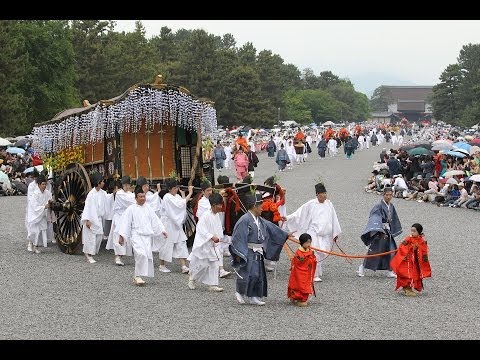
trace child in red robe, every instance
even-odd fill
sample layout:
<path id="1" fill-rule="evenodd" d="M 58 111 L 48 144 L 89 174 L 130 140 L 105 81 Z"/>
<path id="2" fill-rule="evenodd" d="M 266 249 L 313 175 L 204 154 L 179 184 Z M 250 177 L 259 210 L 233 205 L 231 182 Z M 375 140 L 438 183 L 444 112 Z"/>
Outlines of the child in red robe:
<path id="1" fill-rule="evenodd" d="M 291 262 L 291 269 L 288 287 L 288 298 L 290 298 L 291 302 L 299 306 L 306 306 L 308 305 L 307 301 L 310 294 L 315 294 L 313 280 L 316 268 L 317 262 L 315 255 L 310 248 L 312 239 L 308 233 L 304 233 L 299 237 L 300 245 Z"/>
<path id="2" fill-rule="evenodd" d="M 428 257 L 428 249 L 427 242 L 424 237 L 422 224 L 414 223 L 411 228 L 411 234 L 399 245 L 398 250 L 392 260 L 390 265 L 392 269 L 397 275 L 397 282 L 395 290 L 402 287 L 406 296 L 416 296 L 416 293 L 411 289 L 413 288 L 419 292 L 423 289 L 422 279 L 431 277 L 431 269 Z"/>

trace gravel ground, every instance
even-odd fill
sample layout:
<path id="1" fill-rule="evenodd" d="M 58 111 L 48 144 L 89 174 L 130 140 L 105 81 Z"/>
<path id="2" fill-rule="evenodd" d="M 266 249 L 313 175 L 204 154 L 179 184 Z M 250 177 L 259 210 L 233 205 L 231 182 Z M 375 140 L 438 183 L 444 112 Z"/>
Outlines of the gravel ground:
<path id="1" fill-rule="evenodd" d="M 204 285 L 194 291 L 187 289 L 187 275 L 181 274 L 178 262 L 171 264 L 172 273 L 166 274 L 156 271 L 154 279 L 147 279 L 147 286 L 140 288 L 133 285 L 133 259 L 127 258 L 125 267 L 116 267 L 113 262 L 113 255 L 105 250 L 103 245 L 96 264 L 88 264 L 82 255 L 63 255 L 54 244 L 37 255 L 27 252 L 24 224 L 26 197 L 0 197 L 0 221 L 2 228 L 0 239 L 0 303 L 4 304 L 0 316 L 0 339 L 295 339 L 308 328 L 309 339 L 479 339 L 480 319 L 478 311 L 479 278 L 477 269 L 480 250 L 478 239 L 480 213 L 464 209 L 441 208 L 428 204 L 394 199 L 404 231 L 396 240 L 401 241 L 407 234 L 411 224 L 421 222 L 429 244 L 433 278 L 425 280 L 425 291 L 415 298 L 408 298 L 394 291 L 395 279 L 386 278 L 384 272 L 367 272 L 364 278 L 357 277 L 355 271 L 361 261 L 356 259 L 350 264 L 342 258 L 330 256 L 323 264 L 324 270 L 323 282 L 316 284 L 317 297 L 311 298 L 309 308 L 299 308 L 291 305 L 286 296 L 290 262 L 284 252 L 277 267 L 277 279 L 269 272 L 268 295 L 265 306 L 239 305 L 234 298 L 235 278 L 220 279 L 220 285 L 226 289 L 223 293 L 209 293 Z M 288 214 L 314 196 L 315 179 L 322 176 L 330 198 L 335 206 L 342 230 L 338 243 L 349 254 L 365 254 L 365 248 L 359 237 L 366 223 L 371 207 L 382 198 L 378 195 L 364 193 L 363 188 L 381 149 L 377 148 L 355 153 L 351 161 L 340 156 L 320 160 L 316 154 L 311 154 L 307 163 L 295 167 L 294 171 L 280 173 L 279 183 L 287 189 L 287 208 Z M 275 172 L 276 166 L 263 152 L 254 179 L 260 183 Z M 226 174 L 234 179 L 233 170 L 224 170 Z M 229 258 L 225 258 L 225 268 L 229 269 Z"/>

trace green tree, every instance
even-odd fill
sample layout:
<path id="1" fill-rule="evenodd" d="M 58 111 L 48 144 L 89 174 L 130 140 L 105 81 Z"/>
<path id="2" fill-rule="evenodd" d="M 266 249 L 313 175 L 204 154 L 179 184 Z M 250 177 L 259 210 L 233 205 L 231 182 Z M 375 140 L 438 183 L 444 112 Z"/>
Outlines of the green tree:
<path id="1" fill-rule="evenodd" d="M 311 122 L 312 116 L 311 110 L 306 104 L 302 95 L 302 91 L 291 90 L 285 94 L 284 99 L 284 106 L 286 114 L 286 118 L 290 120 L 296 121 L 297 123 L 304 124 Z"/>
<path id="2" fill-rule="evenodd" d="M 336 75 L 335 75 L 330 71 L 324 71 L 322 72 L 321 72 L 319 78 L 318 76 L 319 89 L 326 90 L 330 89 L 331 87 L 336 85 L 342 82 L 342 80 Z"/>
<path id="3" fill-rule="evenodd" d="M 72 20 L 73 44 L 75 55 L 76 72 L 78 77 L 76 84 L 79 94 L 81 100 L 86 99 L 93 103 L 103 99 L 110 98 L 117 95 L 125 89 L 120 90 L 120 86 L 115 82 L 116 68 L 112 66 L 112 54 L 117 55 L 119 54 L 110 48 L 112 42 L 121 38 L 121 34 L 114 32 L 115 22 L 111 21 L 87 20 Z"/>
<path id="4" fill-rule="evenodd" d="M 25 21 L 21 23 L 21 31 L 24 38 L 26 50 L 28 54 L 28 75 L 29 81 L 23 85 L 24 94 L 33 100 L 27 116 L 31 131 L 35 122 L 50 120 L 55 114 L 65 109 L 79 104 L 78 94 L 75 86 L 76 78 L 74 52 L 72 44 L 72 33 L 67 21 L 54 20 L 56 21 Z"/>
<path id="5" fill-rule="evenodd" d="M 238 58 L 241 65 L 249 66 L 253 67 L 255 66 L 256 56 L 257 58 L 256 50 L 252 43 L 250 42 L 246 42 L 238 51 Z"/>
<path id="6" fill-rule="evenodd" d="M 28 60 L 28 56 L 25 50 L 25 41 L 20 30 L 21 25 L 17 21 L 1 20 L 0 23 L 0 121 L 0 136 L 15 136 L 25 134 L 28 130 L 27 109 L 30 108 L 32 101 L 23 91 L 24 84 L 29 82 L 27 75 L 28 70 L 27 66 Z"/>
<path id="7" fill-rule="evenodd" d="M 370 100 L 370 106 L 372 110 L 377 112 L 388 111 L 388 105 L 393 104 L 393 98 L 390 89 L 382 85 L 382 86 L 376 88 L 374 91 Z"/>
<path id="8" fill-rule="evenodd" d="M 256 67 L 261 83 L 261 96 L 263 101 L 268 104 L 265 110 L 267 114 L 266 118 L 273 119 L 277 117 L 277 109 L 283 105 L 282 101 L 283 93 L 283 72 L 284 66 L 282 58 L 268 50 L 263 50 L 257 55 Z"/>
<path id="9" fill-rule="evenodd" d="M 249 125 L 253 127 L 266 126 L 273 126 L 276 122 L 275 118 L 270 118 L 266 110 L 267 105 L 260 95 L 261 89 L 261 81 L 255 69 L 251 67 L 239 65 L 229 73 L 225 75 L 225 81 L 226 85 L 225 90 L 226 105 L 229 111 L 222 119 L 222 124 L 229 125 L 236 125 L 240 124 Z"/>
<path id="10" fill-rule="evenodd" d="M 313 70 L 309 68 L 305 68 L 302 72 L 302 77 L 303 89 L 320 89 L 320 79 L 315 75 Z"/>
<path id="11" fill-rule="evenodd" d="M 459 88 L 463 79 L 463 75 L 458 64 L 451 64 L 444 70 L 440 76 L 440 83 L 434 86 L 432 90 L 432 100 L 433 114 L 436 119 L 450 123 L 457 123 L 459 115 L 461 109 Z"/>

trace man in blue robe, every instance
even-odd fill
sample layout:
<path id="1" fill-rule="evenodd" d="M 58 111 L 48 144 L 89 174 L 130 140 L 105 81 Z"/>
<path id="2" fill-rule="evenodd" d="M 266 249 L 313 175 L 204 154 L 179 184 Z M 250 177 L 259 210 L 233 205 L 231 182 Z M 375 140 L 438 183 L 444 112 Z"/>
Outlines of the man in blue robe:
<path id="1" fill-rule="evenodd" d="M 393 191 L 391 187 L 385 187 L 382 201 L 374 206 L 370 212 L 369 219 L 366 227 L 361 236 L 361 239 L 368 248 L 367 255 L 371 255 L 390 251 L 397 248 L 394 238 L 402 232 L 402 228 L 395 208 L 391 201 L 393 195 Z M 391 269 L 390 262 L 394 255 L 393 253 L 387 255 L 365 258 L 357 271 L 358 276 L 363 277 L 365 268 L 375 271 L 380 270 L 388 270 L 387 277 L 396 277 L 396 275 Z"/>
<path id="2" fill-rule="evenodd" d="M 238 221 L 233 229 L 232 238 L 232 244 L 228 247 L 232 256 L 232 265 L 237 275 L 235 296 L 239 303 L 244 304 L 248 298 L 250 303 L 256 305 L 263 305 L 266 303 L 260 299 L 267 296 L 267 279 L 264 260 L 278 261 L 283 246 L 288 238 L 294 239 L 291 233 L 287 233 L 274 224 L 260 217 L 262 210 L 262 198 L 261 194 L 249 194 L 245 196 L 245 205 L 248 210 Z"/>

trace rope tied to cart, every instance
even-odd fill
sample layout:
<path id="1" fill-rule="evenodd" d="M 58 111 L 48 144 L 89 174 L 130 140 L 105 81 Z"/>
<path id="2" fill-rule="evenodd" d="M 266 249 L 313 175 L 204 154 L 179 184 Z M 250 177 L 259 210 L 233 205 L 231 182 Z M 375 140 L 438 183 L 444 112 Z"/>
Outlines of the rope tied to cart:
<path id="1" fill-rule="evenodd" d="M 367 255 L 351 255 L 343 253 L 339 253 L 330 251 L 323 250 L 315 247 L 311 247 L 309 248 L 313 250 L 335 256 L 352 259 L 353 258 L 369 258 L 383 256 L 396 252 L 399 249 L 396 249 L 385 252 L 375 254 Z M 301 244 L 298 240 L 291 239 L 287 239 L 297 244 Z M 290 258 L 289 254 L 287 249 L 287 254 Z M 286 242 L 284 245 L 284 249 L 286 247 L 285 246 Z"/>

